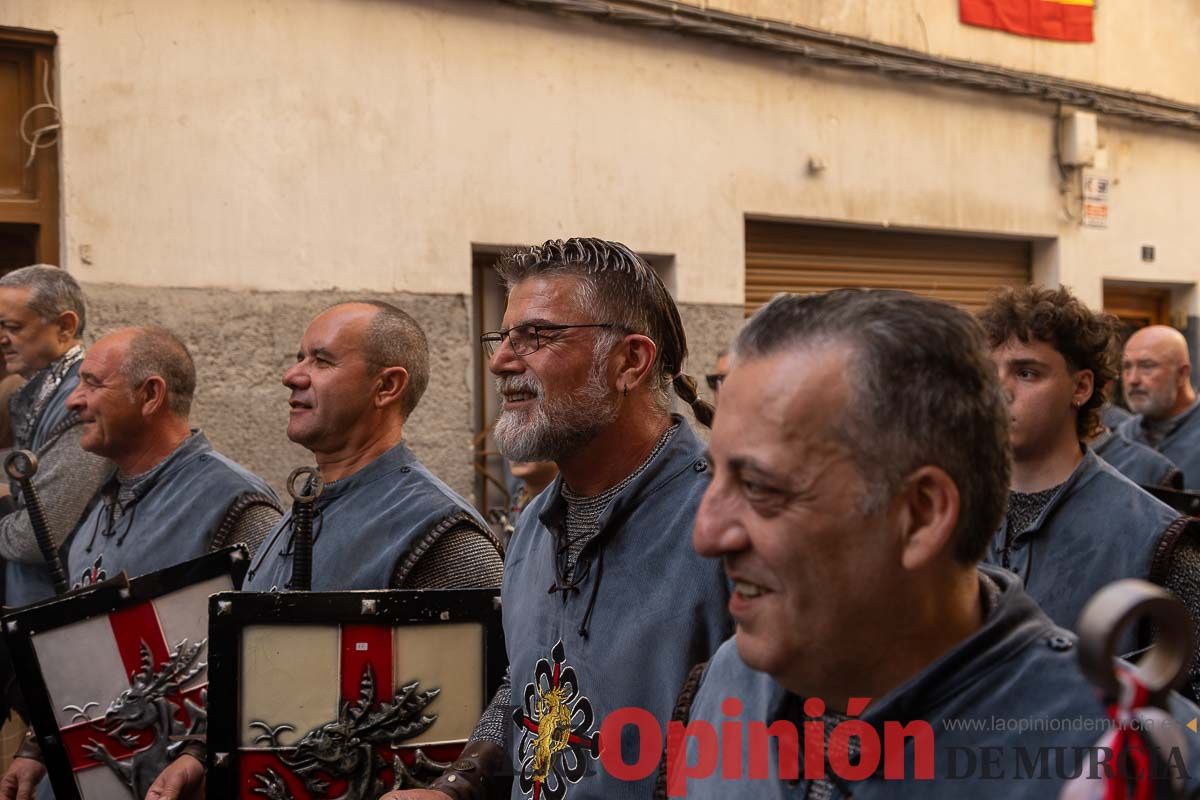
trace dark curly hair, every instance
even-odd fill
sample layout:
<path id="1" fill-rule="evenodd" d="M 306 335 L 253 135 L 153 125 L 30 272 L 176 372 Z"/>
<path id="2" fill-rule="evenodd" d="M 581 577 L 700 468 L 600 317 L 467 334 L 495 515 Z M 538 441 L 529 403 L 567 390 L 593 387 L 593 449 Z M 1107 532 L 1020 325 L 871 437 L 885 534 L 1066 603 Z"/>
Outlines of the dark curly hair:
<path id="1" fill-rule="evenodd" d="M 1088 370 L 1092 372 L 1094 384 L 1092 394 L 1078 410 L 1076 426 L 1079 439 L 1087 439 L 1101 429 L 1100 410 L 1104 402 L 1105 390 L 1118 376 L 1118 362 L 1114 345 L 1118 330 L 1115 318 L 1108 314 L 1091 310 L 1065 287 L 1051 288 L 1035 285 L 999 290 L 979 316 L 993 349 L 1015 337 L 1024 344 L 1034 340 L 1048 343 L 1063 356 L 1071 371 Z"/>

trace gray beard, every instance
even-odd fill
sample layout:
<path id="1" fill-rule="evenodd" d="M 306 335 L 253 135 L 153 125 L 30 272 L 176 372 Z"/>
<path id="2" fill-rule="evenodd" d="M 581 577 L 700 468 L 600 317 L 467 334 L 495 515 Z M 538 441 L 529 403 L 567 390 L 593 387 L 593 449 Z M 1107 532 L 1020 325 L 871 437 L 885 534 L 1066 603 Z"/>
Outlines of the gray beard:
<path id="1" fill-rule="evenodd" d="M 535 406 L 531 411 L 502 411 L 492 433 L 502 455 L 514 462 L 558 461 L 588 444 L 617 417 L 617 404 L 605 385 L 602 367 L 590 375 L 587 384 L 566 397 L 547 400 L 541 387 L 531 379 L 527 381 L 508 379 L 511 386 L 515 381 L 521 388 L 536 391 Z"/>

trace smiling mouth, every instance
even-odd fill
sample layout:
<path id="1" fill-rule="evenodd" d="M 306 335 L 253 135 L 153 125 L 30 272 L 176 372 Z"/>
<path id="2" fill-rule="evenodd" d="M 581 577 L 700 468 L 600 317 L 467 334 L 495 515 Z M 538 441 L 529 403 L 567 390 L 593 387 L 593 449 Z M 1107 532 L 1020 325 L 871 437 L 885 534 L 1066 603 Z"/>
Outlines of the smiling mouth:
<path id="1" fill-rule="evenodd" d="M 503 396 L 505 403 L 516 403 L 536 399 L 536 394 L 525 392 L 514 392 L 512 393 L 505 393 Z"/>
<path id="2" fill-rule="evenodd" d="M 770 593 L 770 590 L 757 584 L 742 580 L 734 580 L 733 584 L 735 593 L 745 598 L 750 599 L 756 598 L 762 595 Z"/>

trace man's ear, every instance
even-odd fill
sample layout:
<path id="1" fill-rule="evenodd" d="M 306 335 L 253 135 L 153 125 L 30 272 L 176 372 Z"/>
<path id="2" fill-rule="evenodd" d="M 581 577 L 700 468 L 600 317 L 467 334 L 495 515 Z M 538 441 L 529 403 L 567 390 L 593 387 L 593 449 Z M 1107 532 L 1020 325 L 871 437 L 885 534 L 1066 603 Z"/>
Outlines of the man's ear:
<path id="1" fill-rule="evenodd" d="M 409 386 L 409 373 L 404 367 L 394 366 L 384 368 L 379 374 L 376 385 L 375 407 L 382 407 L 395 403 L 401 402 Z"/>
<path id="2" fill-rule="evenodd" d="M 1073 405 L 1077 408 L 1082 407 L 1091 397 L 1094 391 L 1094 374 L 1091 369 L 1078 370 L 1073 376 L 1074 384 L 1072 396 Z"/>
<path id="3" fill-rule="evenodd" d="M 168 402 L 168 391 L 163 378 L 157 375 L 151 375 L 136 392 L 141 402 L 141 412 L 143 417 L 151 417 L 167 406 Z"/>
<path id="4" fill-rule="evenodd" d="M 66 342 L 77 338 L 79 326 L 79 317 L 74 311 L 66 310 L 59 313 L 55 321 L 60 340 Z"/>
<path id="5" fill-rule="evenodd" d="M 643 383 L 647 378 L 655 361 L 657 348 L 653 340 L 641 334 L 627 334 L 615 351 L 619 356 L 617 364 L 616 389 L 620 392 L 634 389 Z"/>
<path id="6" fill-rule="evenodd" d="M 957 485 L 941 467 L 926 465 L 914 471 L 892 501 L 892 511 L 901 539 L 902 564 L 906 570 L 916 571 L 934 561 L 954 545 L 953 539 L 960 512 L 960 495 Z"/>

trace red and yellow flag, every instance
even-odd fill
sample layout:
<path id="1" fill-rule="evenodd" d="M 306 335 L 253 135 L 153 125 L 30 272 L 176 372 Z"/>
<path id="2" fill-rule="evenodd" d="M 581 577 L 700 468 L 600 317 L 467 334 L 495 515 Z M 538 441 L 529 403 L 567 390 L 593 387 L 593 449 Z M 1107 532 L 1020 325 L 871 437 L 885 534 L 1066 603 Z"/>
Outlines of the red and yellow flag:
<path id="1" fill-rule="evenodd" d="M 1021 35 L 1066 41 L 1081 42 L 1093 42 L 1093 15 L 1095 0 L 960 0 L 960 18 L 963 23 L 1002 30 Z"/>

